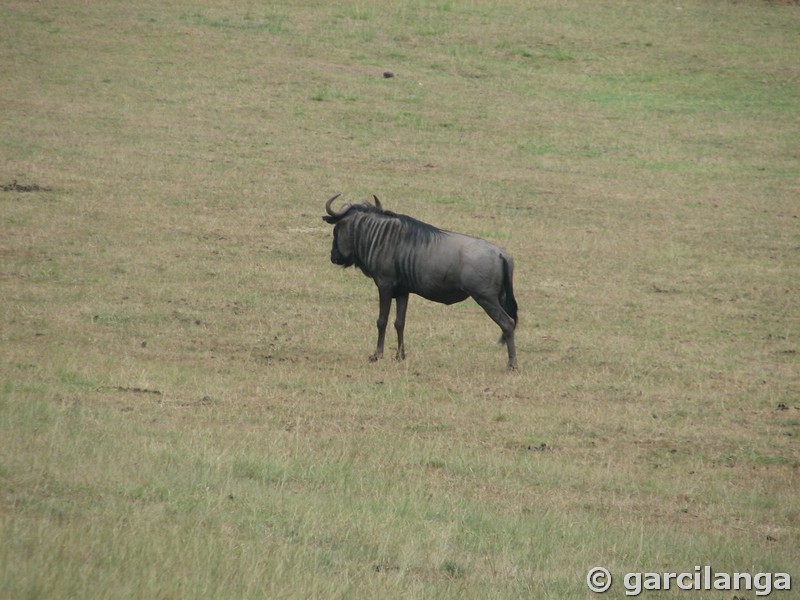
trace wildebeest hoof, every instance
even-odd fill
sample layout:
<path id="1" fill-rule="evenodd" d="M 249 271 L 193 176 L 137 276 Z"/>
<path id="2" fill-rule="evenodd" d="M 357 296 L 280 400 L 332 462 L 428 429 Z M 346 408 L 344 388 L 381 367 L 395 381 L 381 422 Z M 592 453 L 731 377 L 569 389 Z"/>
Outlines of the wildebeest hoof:
<path id="1" fill-rule="evenodd" d="M 401 361 L 405 359 L 405 356 L 404 352 L 400 352 L 398 351 L 395 357 L 395 358 L 397 361 Z"/>
<path id="2" fill-rule="evenodd" d="M 382 355 L 378 355 L 377 353 L 370 356 L 369 359 L 370 362 L 377 362 L 381 357 L 382 359 Z"/>

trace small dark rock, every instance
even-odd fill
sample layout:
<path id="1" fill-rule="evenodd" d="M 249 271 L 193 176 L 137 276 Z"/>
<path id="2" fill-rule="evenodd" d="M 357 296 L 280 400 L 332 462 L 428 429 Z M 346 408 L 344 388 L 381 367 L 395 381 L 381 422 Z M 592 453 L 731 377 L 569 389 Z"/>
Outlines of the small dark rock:
<path id="1" fill-rule="evenodd" d="M 378 573 L 383 572 L 390 570 L 399 570 L 399 566 L 390 564 L 381 563 L 377 563 L 372 567 L 374 571 Z"/>
<path id="2" fill-rule="evenodd" d="M 383 73 L 383 77 L 389 79 L 387 78 L 392 78 L 394 77 L 394 73 L 391 71 L 386 71 Z"/>
<path id="3" fill-rule="evenodd" d="M 16 181 L 18 180 L 14 180 L 10 183 L 0 186 L 0 190 L 7 192 L 14 192 L 25 193 L 41 191 L 51 191 L 51 188 L 50 188 L 36 184 L 21 184 Z"/>

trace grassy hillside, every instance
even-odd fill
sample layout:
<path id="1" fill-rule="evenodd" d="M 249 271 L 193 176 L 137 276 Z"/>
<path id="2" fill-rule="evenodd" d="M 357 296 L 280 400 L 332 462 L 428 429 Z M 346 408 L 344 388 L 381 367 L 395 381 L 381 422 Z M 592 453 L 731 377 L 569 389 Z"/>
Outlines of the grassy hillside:
<path id="1" fill-rule="evenodd" d="M 609 597 L 624 597 L 623 574 L 640 571 L 787 572 L 800 579 L 800 288 L 800 86 L 797 59 L 800 14 L 796 5 L 767 2 L 418 1 L 379 2 L 43 2 L 6 2 L 0 8 L 0 496 L 0 587 L 7 598 L 590 598 L 585 574 L 597 565 L 616 576 Z M 473 301 L 445 308 L 412 296 L 406 327 L 406 361 L 367 362 L 374 348 L 378 293 L 368 278 L 330 265 L 331 228 L 320 219 L 325 199 L 336 191 L 354 203 L 379 195 L 386 208 L 499 243 L 515 257 L 520 373 L 507 375 L 498 329 Z M 695 598 L 731 598 L 736 591 L 692 593 Z M 393 356 L 394 332 L 389 328 L 386 354 Z M 643 595 L 681 598 L 681 591 Z"/>

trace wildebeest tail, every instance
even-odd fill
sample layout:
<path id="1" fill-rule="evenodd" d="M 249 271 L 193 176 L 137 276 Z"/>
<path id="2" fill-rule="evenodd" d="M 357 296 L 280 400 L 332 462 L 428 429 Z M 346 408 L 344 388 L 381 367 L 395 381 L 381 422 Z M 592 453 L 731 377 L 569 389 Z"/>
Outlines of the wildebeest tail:
<path id="1" fill-rule="evenodd" d="M 513 270 L 506 257 L 501 256 L 503 272 L 503 288 L 500 299 L 502 307 L 508 315 L 512 317 L 516 325 L 518 318 L 518 306 L 513 293 Z"/>
<path id="2" fill-rule="evenodd" d="M 515 328 L 518 321 L 518 306 L 513 293 L 513 269 L 506 257 L 501 256 L 503 277 L 503 286 L 501 291 L 499 300 L 503 309 L 514 321 Z M 506 339 L 504 333 L 497 342 L 500 344 L 506 344 Z"/>

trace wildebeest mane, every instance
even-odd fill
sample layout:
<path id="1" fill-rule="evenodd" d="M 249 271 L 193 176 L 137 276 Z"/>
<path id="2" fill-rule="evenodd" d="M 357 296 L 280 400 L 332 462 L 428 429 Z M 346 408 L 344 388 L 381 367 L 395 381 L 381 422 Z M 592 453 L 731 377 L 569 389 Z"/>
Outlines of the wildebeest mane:
<path id="1" fill-rule="evenodd" d="M 440 236 L 443 232 L 440 228 L 418 220 L 407 215 L 401 214 L 367 205 L 371 212 L 377 213 L 387 217 L 395 219 L 399 221 L 404 229 L 414 241 L 425 243 L 429 242 Z"/>
<path id="2" fill-rule="evenodd" d="M 336 224 L 340 221 L 356 212 L 369 214 L 396 220 L 401 224 L 402 228 L 414 242 L 428 243 L 441 235 L 444 231 L 439 228 L 406 215 L 397 213 L 366 203 L 352 204 L 347 210 L 340 214 L 335 216 L 327 216 L 323 217 L 325 221 L 331 224 Z"/>

